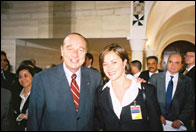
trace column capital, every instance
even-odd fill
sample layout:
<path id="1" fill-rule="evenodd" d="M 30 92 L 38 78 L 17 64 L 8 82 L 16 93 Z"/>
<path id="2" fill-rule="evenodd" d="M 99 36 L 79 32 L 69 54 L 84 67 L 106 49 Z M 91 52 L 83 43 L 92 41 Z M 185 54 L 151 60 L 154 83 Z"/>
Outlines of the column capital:
<path id="1" fill-rule="evenodd" d="M 129 39 L 129 43 L 130 43 L 131 50 L 139 51 L 143 51 L 145 46 L 146 42 L 147 39 Z"/>

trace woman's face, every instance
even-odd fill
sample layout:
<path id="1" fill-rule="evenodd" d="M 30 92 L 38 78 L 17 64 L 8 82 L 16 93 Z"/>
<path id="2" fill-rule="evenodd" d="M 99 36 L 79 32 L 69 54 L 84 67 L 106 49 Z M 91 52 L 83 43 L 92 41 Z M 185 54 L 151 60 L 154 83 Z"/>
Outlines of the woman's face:
<path id="1" fill-rule="evenodd" d="M 115 52 L 111 51 L 109 52 L 104 56 L 103 61 L 104 59 L 103 64 L 103 69 L 106 76 L 112 81 L 119 79 L 122 75 L 125 75 L 125 67 L 127 62 L 126 58 L 123 62 L 122 60 Z"/>
<path id="2" fill-rule="evenodd" d="M 31 87 L 33 79 L 33 78 L 29 71 L 25 69 L 24 69 L 20 71 L 19 74 L 19 82 L 24 88 Z"/>

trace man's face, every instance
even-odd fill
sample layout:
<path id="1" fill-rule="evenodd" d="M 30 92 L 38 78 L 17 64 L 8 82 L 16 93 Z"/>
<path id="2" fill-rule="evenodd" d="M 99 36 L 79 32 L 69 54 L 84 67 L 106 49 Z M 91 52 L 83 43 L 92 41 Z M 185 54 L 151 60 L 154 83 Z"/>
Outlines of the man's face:
<path id="1" fill-rule="evenodd" d="M 153 73 L 155 73 L 157 71 L 158 67 L 158 65 L 155 59 L 148 59 L 147 64 L 148 70 Z"/>
<path id="2" fill-rule="evenodd" d="M 1 56 L 1 70 L 5 70 L 4 69 L 6 66 L 6 58 L 7 60 L 6 56 L 2 55 Z"/>
<path id="3" fill-rule="evenodd" d="M 87 67 L 91 65 L 92 61 L 92 59 L 89 59 L 87 56 L 85 59 L 85 64 L 83 64 Z"/>
<path id="4" fill-rule="evenodd" d="M 195 52 L 187 52 L 185 56 L 185 62 L 186 64 L 191 66 L 194 65 L 195 65 Z"/>
<path id="5" fill-rule="evenodd" d="M 133 75 L 139 72 L 139 68 L 138 70 L 137 66 L 135 66 L 132 64 L 130 64 L 131 70 L 131 72 Z"/>
<path id="6" fill-rule="evenodd" d="M 84 62 L 85 61 L 86 49 L 87 51 L 86 46 L 86 42 L 81 36 L 74 34 L 72 34 L 68 36 L 64 39 L 64 43 L 62 47 L 61 45 L 61 55 L 63 56 L 64 62 L 66 66 L 70 71 L 74 73 L 77 72 Z"/>
<path id="7" fill-rule="evenodd" d="M 180 55 L 176 54 L 173 55 L 168 58 L 167 66 L 167 70 L 173 75 L 179 72 L 181 69 L 183 65 L 182 63 L 182 59 Z"/>

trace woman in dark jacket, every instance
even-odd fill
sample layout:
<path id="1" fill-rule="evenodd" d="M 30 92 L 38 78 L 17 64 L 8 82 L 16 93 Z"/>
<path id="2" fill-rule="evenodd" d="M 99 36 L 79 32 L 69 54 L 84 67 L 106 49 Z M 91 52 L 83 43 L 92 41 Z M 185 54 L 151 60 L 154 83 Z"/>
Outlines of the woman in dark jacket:
<path id="1" fill-rule="evenodd" d="M 144 84 L 138 83 L 134 77 L 130 73 L 130 68 L 128 56 L 125 50 L 120 46 L 115 44 L 111 44 L 102 51 L 100 55 L 100 68 L 103 73 L 109 78 L 109 82 L 105 84 L 102 88 L 98 90 L 97 99 L 97 113 L 99 118 L 101 122 L 102 129 L 108 131 L 162 131 L 162 125 L 160 119 L 160 110 L 158 102 L 156 97 L 156 93 L 155 88 L 151 85 L 146 83 Z"/>
<path id="2" fill-rule="evenodd" d="M 31 89 L 34 73 L 34 71 L 32 67 L 22 65 L 18 68 L 16 73 L 18 77 L 18 80 L 20 84 L 23 88 L 18 97 L 18 101 L 19 100 L 16 106 L 17 106 L 16 110 L 14 112 L 16 116 L 17 128 L 18 131 L 26 131 L 27 122 L 28 118 L 28 109 L 29 97 Z"/>

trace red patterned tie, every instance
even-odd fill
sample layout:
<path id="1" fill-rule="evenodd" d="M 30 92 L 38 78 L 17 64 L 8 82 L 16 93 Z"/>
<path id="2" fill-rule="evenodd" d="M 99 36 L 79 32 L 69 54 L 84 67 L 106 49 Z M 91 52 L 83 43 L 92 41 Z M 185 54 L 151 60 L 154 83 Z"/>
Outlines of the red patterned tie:
<path id="1" fill-rule="evenodd" d="M 75 108 L 76 106 L 76 111 L 78 111 L 79 101 L 80 94 L 79 91 L 79 87 L 76 82 L 76 80 L 75 80 L 77 76 L 75 75 L 77 74 L 74 74 L 71 76 L 72 80 L 70 88 L 71 86 L 72 95 L 74 100 Z"/>

